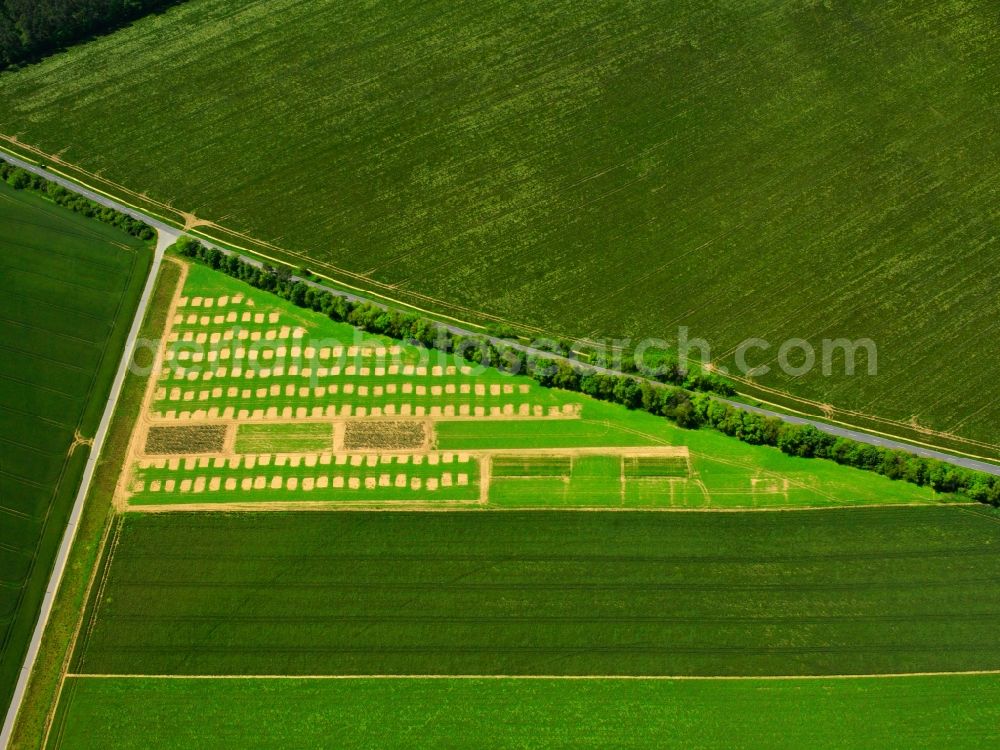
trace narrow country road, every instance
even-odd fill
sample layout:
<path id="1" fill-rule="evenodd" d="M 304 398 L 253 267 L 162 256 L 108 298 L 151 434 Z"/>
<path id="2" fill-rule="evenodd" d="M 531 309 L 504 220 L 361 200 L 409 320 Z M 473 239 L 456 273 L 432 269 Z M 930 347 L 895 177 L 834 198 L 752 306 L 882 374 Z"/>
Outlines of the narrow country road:
<path id="1" fill-rule="evenodd" d="M 716 397 L 736 408 L 778 418 L 792 424 L 808 424 L 825 433 L 867 444 L 906 451 L 924 457 L 937 459 L 958 466 L 1000 476 L 1000 465 L 908 443 L 904 441 L 871 434 L 860 430 L 831 425 L 821 421 L 787 414 Z M 23 160 L 3 152 L 0 157 L 29 171 L 59 184 L 103 205 L 113 208 L 145 222 L 156 229 L 162 238 L 165 232 L 177 236 L 181 231 L 165 223 Z M 515 342 L 485 336 L 492 341 L 516 348 L 532 356 L 559 361 L 568 358 Z M 389 306 L 363 296 L 335 289 L 330 290 L 350 300 L 370 303 L 389 310 Z M 582 368 L 611 375 L 621 375 L 618 371 L 586 364 L 574 360 L 574 364 Z M 463 335 L 483 335 L 454 325 L 440 324 L 453 333 Z M 216 248 L 229 256 L 235 253 L 230 250 L 199 237 L 203 245 Z M 245 255 L 237 254 L 240 259 L 259 267 L 263 265 L 259 260 Z M 309 279 L 294 278 L 317 288 L 329 289 L 322 284 Z"/>
<path id="2" fill-rule="evenodd" d="M 160 225 L 153 260 L 129 330 L 117 371 L 83 472 L 79 488 L 57 553 L 28 648 L 0 733 L 0 747 L 6 748 L 11 738 L 18 711 L 24 698 L 29 678 L 39 651 L 43 634 L 52 610 L 55 596 L 63 576 L 91 481 L 105 441 L 110 422 L 119 399 L 143 320 L 147 310 L 166 248 L 175 243 L 179 235 L 178 231 L 166 225 Z M 53 176 L 40 172 L 49 180 Z M 72 187 L 60 180 L 67 187 Z"/>

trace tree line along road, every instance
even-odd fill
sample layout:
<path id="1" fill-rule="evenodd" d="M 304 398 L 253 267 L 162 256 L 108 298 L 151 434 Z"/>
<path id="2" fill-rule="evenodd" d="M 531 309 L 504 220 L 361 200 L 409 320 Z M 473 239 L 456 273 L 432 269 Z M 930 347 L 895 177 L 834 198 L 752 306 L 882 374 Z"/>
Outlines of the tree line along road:
<path id="1" fill-rule="evenodd" d="M 825 433 L 884 448 L 903 450 L 922 457 L 936 459 L 960 467 L 1000 476 L 1000 465 L 982 460 L 953 454 L 882 435 L 876 435 L 857 429 L 829 424 L 822 421 L 771 410 L 727 399 L 716 397 L 721 401 L 737 408 L 780 419 L 788 423 L 810 425 Z M 112 208 L 146 223 L 157 230 L 159 236 L 179 236 L 181 230 L 141 211 L 118 202 L 107 196 L 10 154 L 5 151 L 1 157 L 13 164 L 56 183 L 102 205 Z M 493 342 L 516 348 L 532 356 L 557 361 L 570 361 L 569 358 L 508 339 L 486 336 L 454 324 L 438 323 L 455 335 L 481 336 Z M 333 292 L 352 301 L 372 304 L 387 309 L 398 309 L 364 295 L 329 287 L 315 280 L 292 276 L 294 280 L 301 281 L 313 287 Z M 199 241 L 228 255 L 235 255 L 244 261 L 259 267 L 264 264 L 259 259 L 242 254 L 198 236 Z M 572 360 L 573 364 L 584 369 L 610 375 L 622 375 L 620 371 Z"/>

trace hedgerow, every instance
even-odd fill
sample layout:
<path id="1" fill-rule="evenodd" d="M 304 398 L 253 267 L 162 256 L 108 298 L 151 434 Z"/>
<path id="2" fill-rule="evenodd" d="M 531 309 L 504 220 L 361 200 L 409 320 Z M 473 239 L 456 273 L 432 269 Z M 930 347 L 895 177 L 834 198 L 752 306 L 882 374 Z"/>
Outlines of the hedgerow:
<path id="1" fill-rule="evenodd" d="M 946 493 L 959 493 L 981 503 L 1000 506 L 1000 478 L 901 450 L 884 448 L 825 433 L 811 425 L 795 424 L 735 407 L 704 391 L 722 390 L 725 396 L 728 383 L 705 373 L 693 377 L 680 368 L 664 376 L 667 382 L 656 382 L 630 374 L 613 374 L 596 371 L 592 364 L 530 356 L 520 349 L 483 336 L 459 335 L 426 318 L 351 299 L 293 278 L 290 269 L 258 266 L 184 236 L 175 247 L 180 254 L 303 307 L 377 335 L 382 335 L 461 356 L 470 362 L 530 376 L 542 386 L 564 389 L 664 417 L 688 430 L 706 426 L 747 443 L 775 447 L 792 456 L 825 459 Z M 565 344 L 557 347 L 564 356 L 572 353 Z"/>
<path id="2" fill-rule="evenodd" d="M 109 207 L 103 206 L 42 177 L 10 164 L 0 159 L 0 179 L 16 190 L 27 190 L 46 197 L 62 207 L 120 229 L 130 235 L 143 240 L 153 240 L 156 235 L 155 230 L 143 222 Z"/>

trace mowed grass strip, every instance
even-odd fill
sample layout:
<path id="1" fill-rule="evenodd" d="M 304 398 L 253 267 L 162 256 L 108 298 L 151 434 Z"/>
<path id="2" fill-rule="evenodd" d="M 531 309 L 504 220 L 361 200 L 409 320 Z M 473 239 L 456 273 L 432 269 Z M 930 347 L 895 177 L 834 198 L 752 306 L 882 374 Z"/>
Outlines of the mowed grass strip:
<path id="1" fill-rule="evenodd" d="M 114 559 L 92 604 L 71 670 L 83 674 L 234 674 L 769 675 L 884 673 L 1000 669 L 1000 638 L 991 626 L 1000 616 L 999 516 L 952 506 L 759 513 L 507 512 L 422 513 L 126 514 Z"/>
<path id="2" fill-rule="evenodd" d="M 301 453 L 333 450 L 333 428 L 331 423 L 311 423 L 304 422 L 287 424 L 239 424 L 235 446 L 237 453 Z"/>
<path id="3" fill-rule="evenodd" d="M 747 445 L 711 430 L 686 430 L 647 413 L 557 390 L 555 394 L 565 403 L 579 404 L 582 419 L 559 420 L 441 421 L 435 427 L 438 449 L 447 450 L 570 448 L 684 446 L 690 450 L 691 480 L 674 477 L 626 478 L 624 505 L 633 507 L 726 508 L 938 503 L 952 501 L 953 497 L 828 462 L 791 457 L 774 448 Z M 570 485 L 559 479 L 519 479 L 507 482 L 495 475 L 489 502 L 505 506 L 593 506 L 622 505 L 619 457 L 576 457 Z"/>
<path id="4" fill-rule="evenodd" d="M 397 680 L 246 680 L 68 679 L 48 748 L 144 750 L 180 747 L 247 747 L 283 749 L 294 746 L 353 748 L 387 747 L 574 748 L 698 748 L 766 747 L 775 748 L 832 747 L 983 748 L 1000 744 L 1000 677 L 988 675 L 875 679 L 851 679 L 714 681 L 405 679 Z"/>

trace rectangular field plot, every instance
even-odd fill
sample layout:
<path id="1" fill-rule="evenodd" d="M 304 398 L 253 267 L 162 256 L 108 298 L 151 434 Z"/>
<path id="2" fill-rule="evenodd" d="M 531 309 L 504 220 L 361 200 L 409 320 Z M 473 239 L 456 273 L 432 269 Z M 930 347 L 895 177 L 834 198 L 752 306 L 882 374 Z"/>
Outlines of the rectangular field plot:
<path id="1" fill-rule="evenodd" d="M 156 750 L 180 747 L 246 747 L 281 750 L 291 747 L 336 747 L 344 750 L 399 747 L 538 748 L 650 748 L 730 750 L 737 736 L 742 746 L 797 749 L 822 746 L 816 738 L 834 738 L 843 750 L 877 747 L 977 749 L 1000 746 L 1000 677 L 992 674 L 882 678 L 729 681 L 501 679 L 251 679 L 68 678 L 48 750 Z"/>
<path id="2" fill-rule="evenodd" d="M 682 456 L 628 456 L 623 459 L 623 472 L 626 479 L 673 477 L 686 478 L 690 473 L 687 454 Z"/>
<path id="3" fill-rule="evenodd" d="M 475 458 L 466 453 L 400 454 L 279 454 L 239 455 L 230 457 L 145 460 L 139 462 L 134 472 L 130 502 L 134 506 L 153 505 L 282 503 L 287 502 L 404 503 L 477 502 L 480 498 L 480 466 Z"/>
<path id="4" fill-rule="evenodd" d="M 303 422 L 288 424 L 244 424 L 239 426 L 234 449 L 238 453 L 262 453 L 266 452 L 285 453 L 312 453 L 333 450 L 333 425 L 329 423 L 315 423 Z"/>
<path id="5" fill-rule="evenodd" d="M 991 626 L 1000 610 L 1000 525 L 996 511 L 938 507 L 766 513 L 477 512 L 414 513 L 126 514 L 101 587 L 94 592 L 70 671 L 74 673 L 235 675 L 246 674 L 756 675 L 851 674 L 1000 669 L 1000 638 Z"/>
<path id="6" fill-rule="evenodd" d="M 149 428 L 143 450 L 147 455 L 164 454 L 182 454 L 215 453 L 223 451 L 227 430 L 225 425 L 194 425 L 172 426 L 154 425 Z"/>
<path id="7" fill-rule="evenodd" d="M 685 493 L 691 491 L 681 479 L 672 480 L 681 488 L 658 484 L 645 490 L 640 499 L 629 488 L 635 482 L 625 473 L 624 464 L 648 461 L 650 466 L 662 465 L 672 467 L 678 463 L 687 464 L 687 448 L 660 447 L 661 455 L 654 455 L 650 447 L 646 455 L 636 456 L 615 448 L 589 449 L 585 448 L 569 449 L 561 455 L 558 451 L 499 454 L 491 456 L 489 503 L 498 506 L 515 507 L 519 506 L 556 507 L 574 506 L 599 508 L 632 505 L 667 507 L 691 507 L 688 503 L 676 502 L 677 492 Z"/>
<path id="8" fill-rule="evenodd" d="M 368 420 L 364 421 L 350 421 L 345 424 L 344 450 L 411 450 L 423 447 L 428 437 L 426 423 L 411 421 L 395 421 Z"/>
<path id="9" fill-rule="evenodd" d="M 498 478 L 525 478 L 532 477 L 569 478 L 572 464 L 572 457 L 564 455 L 543 456 L 531 455 L 499 455 L 492 457 L 492 476 Z"/>

